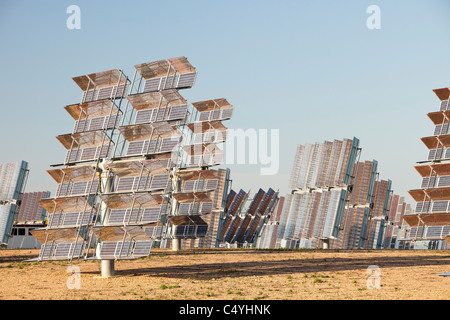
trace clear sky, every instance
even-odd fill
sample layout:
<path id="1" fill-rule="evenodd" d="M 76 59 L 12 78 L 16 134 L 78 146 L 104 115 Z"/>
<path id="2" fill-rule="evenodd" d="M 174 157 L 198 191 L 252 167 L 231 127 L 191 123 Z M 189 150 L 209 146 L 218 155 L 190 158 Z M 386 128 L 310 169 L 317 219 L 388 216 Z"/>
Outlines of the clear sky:
<path id="1" fill-rule="evenodd" d="M 46 172 L 50 165 L 63 162 L 65 150 L 54 136 L 72 131 L 73 120 L 62 107 L 80 101 L 82 93 L 71 77 L 121 67 L 131 78 L 135 64 L 185 55 L 197 69 L 198 77 L 194 88 L 181 92 L 190 102 L 223 97 L 235 106 L 233 118 L 225 124 L 230 128 L 279 130 L 280 168 L 277 175 L 260 176 L 260 165 L 231 165 L 234 188 L 252 189 L 273 187 L 285 194 L 296 145 L 310 142 L 357 137 L 361 140 L 362 160 L 379 160 L 380 179 L 392 179 L 394 192 L 408 197 L 407 190 L 420 187 L 420 178 L 414 169 L 415 162 L 427 159 L 427 150 L 419 138 L 433 134 L 433 126 L 426 113 L 438 110 L 439 102 L 431 89 L 450 86 L 450 43 L 448 39 L 450 28 L 450 2 L 446 0 L 412 1 L 349 0 L 333 1 L 210 1 L 35 1 L 1 0 L 0 5 L 0 89 L 2 96 L 0 122 L 0 162 L 27 160 L 31 169 L 27 191 L 56 190 L 56 184 Z M 66 27 L 67 7 L 74 4 L 81 9 L 81 30 L 71 30 Z M 381 30 L 367 29 L 366 22 L 370 15 L 365 10 L 371 5 L 378 5 L 381 11 Z"/>

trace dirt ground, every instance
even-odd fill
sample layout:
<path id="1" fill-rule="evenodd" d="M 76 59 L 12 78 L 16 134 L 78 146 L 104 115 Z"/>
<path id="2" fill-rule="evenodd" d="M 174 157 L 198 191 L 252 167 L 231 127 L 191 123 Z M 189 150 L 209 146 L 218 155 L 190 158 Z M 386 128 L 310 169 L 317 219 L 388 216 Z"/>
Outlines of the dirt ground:
<path id="1" fill-rule="evenodd" d="M 82 300 L 86 299 L 117 300 L 121 299 L 132 300 L 152 299 L 167 300 L 207 300 L 211 299 L 232 300 L 319 300 L 372 300 L 376 299 L 391 300 L 448 300 L 450 296 L 450 277 L 437 276 L 450 270 L 450 255 L 449 251 L 389 250 L 360 250 L 354 251 L 332 250 L 262 250 L 240 249 L 207 249 L 183 250 L 177 253 L 169 250 L 153 249 L 150 257 L 135 260 L 115 262 L 115 277 L 100 278 L 100 262 L 77 260 L 70 263 L 66 261 L 22 262 L 38 256 L 38 250 L 23 249 L 19 250 L 1 249 L 0 254 L 0 300 L 40 299 L 51 300 Z M 368 272 L 368 266 L 377 266 L 376 271 Z M 71 268 L 80 272 L 72 274 Z"/>

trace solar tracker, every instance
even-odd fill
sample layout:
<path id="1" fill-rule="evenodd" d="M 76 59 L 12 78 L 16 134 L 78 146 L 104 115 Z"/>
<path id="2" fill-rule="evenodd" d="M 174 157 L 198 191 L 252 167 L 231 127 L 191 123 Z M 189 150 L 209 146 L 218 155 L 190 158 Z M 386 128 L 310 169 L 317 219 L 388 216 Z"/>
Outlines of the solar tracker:
<path id="1" fill-rule="evenodd" d="M 258 236 L 260 235 L 263 225 L 270 215 L 278 199 L 278 193 L 271 189 L 266 193 L 263 189 L 259 189 L 252 199 L 249 200 L 249 194 L 242 189 L 237 193 L 231 189 L 227 198 L 223 216 L 221 220 L 218 236 L 218 241 L 231 245 L 254 245 Z M 249 202 L 248 206 L 245 202 Z"/>
<path id="2" fill-rule="evenodd" d="M 216 145 L 226 140 L 226 128 L 220 121 L 231 118 L 233 107 L 224 99 L 215 99 L 210 102 L 199 102 L 191 104 L 181 95 L 179 90 L 193 87 L 198 73 L 185 56 L 136 64 L 134 76 L 130 79 L 119 68 L 73 77 L 74 82 L 83 92 L 80 102 L 66 105 L 65 109 L 74 122 L 72 133 L 57 135 L 57 139 L 67 151 L 64 162 L 47 171 L 58 185 L 55 197 L 43 199 L 39 202 L 49 213 L 47 228 L 36 230 L 36 236 L 41 240 L 42 246 L 38 260 L 66 259 L 71 260 L 75 258 L 102 260 L 102 275 L 105 262 L 120 259 L 132 259 L 148 255 L 155 240 L 164 245 L 168 240 L 195 239 L 206 235 L 208 225 L 203 218 L 214 210 L 220 210 L 215 203 L 219 186 L 217 171 L 208 170 L 210 166 L 220 164 L 223 158 L 223 151 Z M 202 113 L 210 112 L 206 121 Z"/>
<path id="3" fill-rule="evenodd" d="M 348 139 L 319 142 L 312 144 L 298 145 L 296 151 L 289 181 L 292 194 L 286 198 L 285 207 L 281 215 L 277 237 L 283 239 L 282 243 L 286 245 L 304 245 L 308 247 L 317 247 L 321 244 L 327 244 L 331 242 L 333 246 L 339 247 L 342 240 L 342 232 L 346 224 L 346 213 L 348 209 L 348 205 L 357 199 L 364 205 L 368 205 L 365 192 L 359 192 L 359 187 L 363 185 L 358 179 L 356 162 L 360 155 L 359 138 Z M 370 184 L 368 180 L 364 180 L 364 184 Z M 354 188 L 354 183 L 358 183 L 358 188 Z M 356 189 L 356 193 L 351 192 Z"/>
<path id="4" fill-rule="evenodd" d="M 450 199 L 450 165 L 448 161 L 450 158 L 450 136 L 448 131 L 450 123 L 450 114 L 448 109 L 448 105 L 450 89 L 446 87 L 433 90 L 439 100 L 439 111 L 431 112 L 427 114 L 428 117 L 435 126 L 434 135 L 421 138 L 421 140 L 429 150 L 427 161 L 421 161 L 419 165 L 413 166 L 422 178 L 422 182 L 419 189 L 413 189 L 408 191 L 411 196 L 417 203 L 415 212 L 410 214 L 403 215 L 404 221 L 411 227 L 409 235 L 410 240 L 416 240 L 420 239 L 429 240 L 448 241 L 450 230 L 450 211 L 448 206 Z"/>

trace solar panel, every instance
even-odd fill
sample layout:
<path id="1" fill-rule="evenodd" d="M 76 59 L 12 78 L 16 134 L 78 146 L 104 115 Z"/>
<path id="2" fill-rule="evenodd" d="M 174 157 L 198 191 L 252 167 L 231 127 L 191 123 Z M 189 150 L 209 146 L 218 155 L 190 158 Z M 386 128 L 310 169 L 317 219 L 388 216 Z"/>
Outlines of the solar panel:
<path id="1" fill-rule="evenodd" d="M 173 217 L 169 217 L 169 219 L 172 223 L 173 233 L 174 238 L 193 238 L 204 237 L 206 234 L 208 226 L 206 222 L 202 218 L 198 216 L 177 216 Z"/>
<path id="2" fill-rule="evenodd" d="M 181 191 L 184 192 L 194 192 L 205 191 L 214 190 L 217 188 L 218 180 L 216 179 L 210 179 L 206 180 L 193 180 L 183 181 Z"/>
<path id="3" fill-rule="evenodd" d="M 193 202 L 189 203 L 180 203 L 178 211 L 178 214 L 183 215 L 195 215 L 206 214 L 211 213 L 212 209 L 212 202 Z"/>
<path id="4" fill-rule="evenodd" d="M 258 212 L 263 215 L 266 214 L 273 199 L 276 195 L 275 191 L 271 188 L 269 188 L 268 192 L 265 194 L 263 199 L 258 209 Z"/>
<path id="5" fill-rule="evenodd" d="M 232 243 L 236 242 L 241 243 L 243 243 L 244 237 L 245 234 L 250 223 L 252 219 L 252 216 L 250 215 L 245 215 L 245 216 L 242 220 L 237 228 L 235 233 L 234 235 L 229 242 Z"/>
<path id="6" fill-rule="evenodd" d="M 242 218 L 238 216 L 235 216 L 231 222 L 231 223 L 227 231 L 226 232 L 224 239 L 225 242 L 231 243 L 239 225 L 241 224 Z"/>
<path id="7" fill-rule="evenodd" d="M 248 214 L 254 215 L 256 212 L 259 206 L 265 195 L 265 191 L 261 189 L 259 189 L 257 193 L 255 195 L 247 211 Z"/>
<path id="8" fill-rule="evenodd" d="M 237 195 L 235 197 L 229 209 L 228 214 L 233 215 L 233 216 L 237 214 L 241 208 L 241 205 L 244 204 L 244 200 L 246 199 L 247 195 L 247 193 L 243 190 L 241 189 Z"/>
<path id="9" fill-rule="evenodd" d="M 199 114 L 198 121 L 206 121 L 223 120 L 230 119 L 232 115 L 233 108 L 231 104 L 230 105 L 226 99 L 212 99 L 214 100 L 209 100 L 191 103 L 198 110 Z"/>
<path id="10" fill-rule="evenodd" d="M 167 188 L 169 181 L 170 175 L 168 174 L 164 174 L 166 175 L 157 175 L 153 176 L 152 181 L 150 186 L 150 190 L 158 190 Z"/>
<path id="11" fill-rule="evenodd" d="M 236 193 L 234 190 L 230 190 L 230 191 L 227 196 L 225 203 L 224 212 L 227 213 L 237 194 Z"/>
<path id="12" fill-rule="evenodd" d="M 233 217 L 226 215 L 221 222 L 220 227 L 220 232 L 218 236 L 218 240 L 222 242 L 223 241 L 226 234 L 233 219 Z"/>
<path id="13" fill-rule="evenodd" d="M 103 194 L 99 196 L 101 200 L 105 203 L 105 205 L 111 209 L 127 209 L 134 205 L 135 206 L 140 206 L 144 208 L 150 207 L 154 207 L 156 205 L 160 205 L 163 201 L 163 196 L 156 194 L 150 194 L 145 192 L 143 193 L 121 193 Z"/>
<path id="14" fill-rule="evenodd" d="M 75 258 L 82 258 L 84 255 L 84 251 L 85 243 L 59 243 L 55 244 L 54 242 L 50 244 L 42 244 L 40 252 L 40 260 L 69 260 Z"/>
<path id="15" fill-rule="evenodd" d="M 67 213 L 58 213 L 50 214 L 49 217 L 48 226 L 54 228 L 60 228 L 80 226 L 86 226 L 92 223 L 96 219 L 96 214 L 92 212 L 69 212 Z"/>
<path id="16" fill-rule="evenodd" d="M 185 57 L 180 57 L 172 59 L 156 61 L 148 63 L 143 63 L 135 66 L 136 69 L 142 77 L 146 80 L 144 85 L 143 92 L 148 92 L 160 90 L 165 90 L 175 88 L 188 88 L 194 85 L 196 77 L 196 71 Z M 184 61 L 181 64 L 180 61 Z"/>
<path id="17" fill-rule="evenodd" d="M 126 77 L 122 74 L 120 70 L 115 69 L 108 70 L 72 78 L 77 85 L 78 85 L 83 92 L 89 89 L 94 87 L 99 88 L 111 87 L 112 86 L 124 84 L 126 83 Z"/>
<path id="18" fill-rule="evenodd" d="M 255 239 L 255 237 L 257 234 L 258 229 L 261 227 L 261 222 L 263 222 L 263 219 L 260 217 L 259 216 L 255 216 L 251 221 L 244 236 L 243 237 L 242 242 L 254 243 Z"/>
<path id="19" fill-rule="evenodd" d="M 160 239 L 163 235 L 163 226 L 161 225 L 159 226 L 153 226 L 144 228 L 146 232 L 150 239 Z"/>
<path id="20" fill-rule="evenodd" d="M 128 259 L 132 258 L 133 241 L 128 241 L 124 242 L 120 241 L 109 241 L 101 243 L 101 247 L 99 253 L 97 254 L 97 258 L 102 259 Z"/>
<path id="21" fill-rule="evenodd" d="M 94 181 L 94 183 L 91 183 L 91 181 L 81 181 L 83 182 L 68 183 L 64 183 L 59 185 L 56 192 L 56 196 L 61 196 L 78 195 L 82 195 L 91 193 L 95 193 L 98 187 L 98 181 Z"/>
<path id="22" fill-rule="evenodd" d="M 143 208 L 123 209 L 117 209 L 111 210 L 107 224 L 110 225 L 124 225 L 132 223 L 144 223 L 142 224 L 158 222 L 159 217 L 161 212 L 163 212 L 164 206 L 157 207 Z"/>
<path id="23" fill-rule="evenodd" d="M 111 153 L 111 148 L 107 144 L 102 146 L 82 148 L 69 150 L 68 149 L 65 160 L 65 163 L 76 163 L 82 161 L 94 160 L 100 158 L 104 158 L 108 157 Z"/>

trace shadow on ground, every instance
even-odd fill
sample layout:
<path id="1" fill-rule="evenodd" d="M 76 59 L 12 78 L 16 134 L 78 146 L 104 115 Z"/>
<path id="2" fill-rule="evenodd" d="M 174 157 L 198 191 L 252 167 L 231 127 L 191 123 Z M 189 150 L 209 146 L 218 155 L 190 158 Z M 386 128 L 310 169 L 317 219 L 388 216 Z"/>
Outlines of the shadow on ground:
<path id="1" fill-rule="evenodd" d="M 153 249 L 150 259 L 142 258 L 145 266 L 141 268 L 127 269 L 127 262 L 116 264 L 115 276 L 141 276 L 207 280 L 212 278 L 260 276 L 300 273 L 331 272 L 354 270 L 364 270 L 371 265 L 375 265 L 381 268 L 404 267 L 415 267 L 435 265 L 443 266 L 443 272 L 450 271 L 450 257 L 447 253 L 426 255 L 420 254 L 416 256 L 400 254 L 403 252 L 390 251 L 388 255 L 371 255 L 380 251 L 363 250 L 359 251 L 343 250 L 327 250 L 326 253 L 336 253 L 332 256 L 324 257 L 321 250 L 272 250 L 234 249 L 193 249 L 176 252 L 160 249 Z M 36 258 L 36 253 L 29 252 L 18 255 L 5 255 L 0 258 L 0 264 L 11 263 L 19 263 L 27 259 Z M 213 262 L 216 255 L 220 256 L 229 254 L 248 255 L 248 261 L 234 262 Z M 178 264 L 174 265 L 173 258 L 165 267 L 151 267 L 153 257 L 164 259 L 165 256 L 176 257 Z M 183 257 L 191 255 L 205 256 L 205 262 L 194 264 L 182 264 Z M 311 253 L 307 258 L 284 258 L 285 254 L 291 254 L 297 252 Z M 340 252 L 345 253 L 357 252 L 359 257 L 339 257 Z M 273 260 L 265 259 L 264 255 L 272 253 L 278 255 L 281 259 Z M 99 273 L 95 271 L 81 271 L 86 274 Z"/>
<path id="2" fill-rule="evenodd" d="M 162 267 L 153 267 L 134 269 L 120 269 L 116 270 L 116 276 L 144 275 L 151 277 L 160 277 L 209 280 L 213 278 L 234 277 L 262 276 L 299 273 L 330 272 L 353 270 L 364 270 L 371 265 L 376 265 L 381 268 L 386 267 L 405 267 L 439 265 L 443 266 L 444 270 L 450 269 L 450 256 L 444 255 L 436 255 L 422 256 L 383 256 L 377 257 L 369 256 L 366 258 L 349 258 L 331 257 L 316 259 L 311 258 L 301 259 L 295 259 L 263 260 L 258 258 L 258 261 L 252 261 L 217 263 L 211 262 L 211 256 L 205 263 L 189 265 L 181 265 Z M 257 251 L 252 254 L 260 254 Z M 252 252 L 241 252 L 250 254 Z"/>

